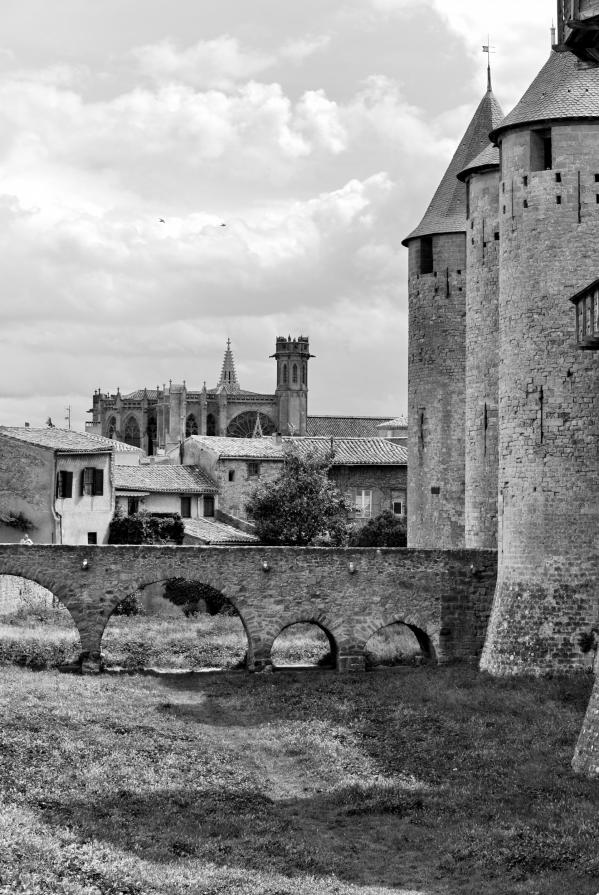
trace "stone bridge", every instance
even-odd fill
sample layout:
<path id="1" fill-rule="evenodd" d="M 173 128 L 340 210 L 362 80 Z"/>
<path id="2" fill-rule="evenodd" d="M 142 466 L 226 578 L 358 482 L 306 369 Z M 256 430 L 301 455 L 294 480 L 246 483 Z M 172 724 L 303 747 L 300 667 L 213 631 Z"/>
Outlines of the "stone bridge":
<path id="1" fill-rule="evenodd" d="M 135 546 L 36 546 L 0 545 L 0 573 L 31 579 L 51 591 L 68 609 L 80 633 L 83 667 L 92 668 L 100 663 L 102 634 L 114 609 L 126 596 L 150 584 L 176 577 L 205 583 L 219 590 L 234 606 L 241 618 L 249 641 L 247 669 L 256 671 L 269 665 L 272 643 L 285 627 L 298 622 L 313 622 L 322 628 L 329 638 L 338 671 L 363 669 L 365 644 L 374 632 L 394 622 L 402 622 L 414 631 L 424 651 L 441 664 L 454 660 L 476 661 L 483 646 L 496 580 L 496 554 L 491 551 L 448 551 L 391 549 Z"/>

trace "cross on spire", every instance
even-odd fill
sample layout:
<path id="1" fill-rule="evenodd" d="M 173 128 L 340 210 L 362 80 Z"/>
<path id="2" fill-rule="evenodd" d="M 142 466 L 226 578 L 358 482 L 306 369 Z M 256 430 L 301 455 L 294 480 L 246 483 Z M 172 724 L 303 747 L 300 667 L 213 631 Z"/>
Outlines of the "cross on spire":
<path id="1" fill-rule="evenodd" d="M 487 54 L 487 88 L 489 92 L 492 90 L 491 63 L 491 55 L 496 52 L 496 48 L 491 45 L 490 34 L 487 39 L 487 44 L 483 45 L 482 51 Z"/>

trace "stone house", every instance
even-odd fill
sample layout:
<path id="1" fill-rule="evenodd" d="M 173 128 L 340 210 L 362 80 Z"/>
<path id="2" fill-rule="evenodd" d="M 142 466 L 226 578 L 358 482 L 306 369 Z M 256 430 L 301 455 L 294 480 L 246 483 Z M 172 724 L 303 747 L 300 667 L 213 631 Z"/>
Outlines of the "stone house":
<path id="1" fill-rule="evenodd" d="M 92 436 L 58 428 L 0 427 L 0 543 L 18 543 L 26 530 L 34 543 L 51 544 L 101 544 L 106 542 L 109 523 L 114 511 L 115 502 L 113 482 L 115 469 L 139 463 L 141 453 L 138 449 L 98 436 Z"/>
<path id="2" fill-rule="evenodd" d="M 245 506 L 257 482 L 274 480 L 281 471 L 285 451 L 291 444 L 302 453 L 315 452 L 323 455 L 333 448 L 334 456 L 330 476 L 355 507 L 357 520 L 365 521 L 385 510 L 390 510 L 400 517 L 406 515 L 407 479 L 407 453 L 404 447 L 382 438 L 343 438 L 333 439 L 320 437 L 243 439 L 191 436 L 184 442 L 181 456 L 182 464 L 202 468 L 218 486 L 218 505 L 217 518 L 230 520 L 237 524 L 246 517 Z M 179 452 L 174 452 L 173 461 L 178 462 Z"/>

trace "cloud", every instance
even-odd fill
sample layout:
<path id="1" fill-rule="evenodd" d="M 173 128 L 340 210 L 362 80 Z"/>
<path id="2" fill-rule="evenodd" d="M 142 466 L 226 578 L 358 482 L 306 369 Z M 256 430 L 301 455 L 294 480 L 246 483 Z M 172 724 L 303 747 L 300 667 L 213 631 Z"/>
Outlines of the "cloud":
<path id="1" fill-rule="evenodd" d="M 330 35 L 320 35 L 316 36 L 299 38 L 288 41 L 282 46 L 278 54 L 280 58 L 289 60 L 297 64 L 302 62 L 311 56 L 326 49 L 331 44 L 331 39 Z"/>

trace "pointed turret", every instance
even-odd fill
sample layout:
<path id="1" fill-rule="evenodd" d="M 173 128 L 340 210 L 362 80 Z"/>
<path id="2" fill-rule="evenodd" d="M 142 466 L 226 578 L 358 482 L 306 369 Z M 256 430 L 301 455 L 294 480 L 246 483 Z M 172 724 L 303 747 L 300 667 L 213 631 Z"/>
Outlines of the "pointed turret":
<path id="1" fill-rule="evenodd" d="M 489 133 L 499 126 L 503 118 L 503 112 L 493 92 L 489 70 L 488 75 L 488 88 L 475 113 L 448 167 L 420 224 L 402 242 L 407 246 L 412 239 L 440 234 L 466 232 L 466 186 L 457 180 L 458 174 L 489 145 Z"/>
<path id="2" fill-rule="evenodd" d="M 217 388 L 220 391 L 224 391 L 229 394 L 240 392 L 240 386 L 237 377 L 233 354 L 231 348 L 231 340 L 228 338 L 221 373 Z"/>

